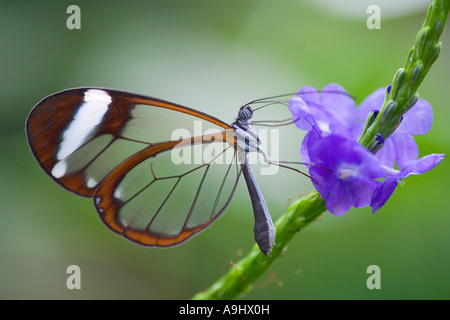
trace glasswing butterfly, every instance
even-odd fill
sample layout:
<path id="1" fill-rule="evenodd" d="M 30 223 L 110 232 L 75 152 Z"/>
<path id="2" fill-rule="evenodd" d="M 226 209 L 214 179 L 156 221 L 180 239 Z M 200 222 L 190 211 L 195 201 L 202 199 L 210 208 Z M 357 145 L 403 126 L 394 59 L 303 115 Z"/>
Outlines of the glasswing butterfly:
<path id="1" fill-rule="evenodd" d="M 263 253 L 267 255 L 274 245 L 275 231 L 265 200 L 257 185 L 247 160 L 247 152 L 259 152 L 270 163 L 268 157 L 260 147 L 261 141 L 251 122 L 254 109 L 251 104 L 262 103 L 266 106 L 277 103 L 279 96 L 255 100 L 241 107 L 237 117 L 231 125 L 205 113 L 180 105 L 148 96 L 104 88 L 77 88 L 62 91 L 46 97 L 32 109 L 26 122 L 26 130 L 29 146 L 39 165 L 60 186 L 80 196 L 93 198 L 95 207 L 102 221 L 112 230 L 130 240 L 145 246 L 167 247 L 179 244 L 206 228 L 223 213 L 231 201 L 241 174 L 245 179 L 252 203 L 255 219 L 254 232 L 255 240 Z M 189 123 L 198 123 L 204 129 L 203 133 L 179 137 L 173 135 L 174 130 L 185 127 Z M 292 123 L 292 118 L 273 122 L 266 125 L 277 126 Z M 179 158 L 191 158 L 193 153 L 194 159 L 190 162 L 179 162 Z M 174 162 L 174 156 L 179 155 L 178 160 Z M 195 159 L 199 153 L 201 159 Z"/>

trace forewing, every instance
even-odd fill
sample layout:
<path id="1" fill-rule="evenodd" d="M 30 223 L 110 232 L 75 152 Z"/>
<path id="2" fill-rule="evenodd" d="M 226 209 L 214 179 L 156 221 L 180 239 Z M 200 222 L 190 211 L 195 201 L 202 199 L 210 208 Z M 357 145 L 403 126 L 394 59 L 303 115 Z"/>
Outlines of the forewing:
<path id="1" fill-rule="evenodd" d="M 124 160 L 148 147 L 163 141 L 178 140 L 176 134 L 177 130 L 193 135 L 194 125 L 202 131 L 211 129 L 230 130 L 230 126 L 215 118 L 195 110 L 154 98 L 110 89 L 88 88 L 66 90 L 47 97 L 35 106 L 27 119 L 26 128 L 29 145 L 37 161 L 47 174 L 63 187 L 81 196 L 92 197 L 98 186 L 109 173 Z"/>

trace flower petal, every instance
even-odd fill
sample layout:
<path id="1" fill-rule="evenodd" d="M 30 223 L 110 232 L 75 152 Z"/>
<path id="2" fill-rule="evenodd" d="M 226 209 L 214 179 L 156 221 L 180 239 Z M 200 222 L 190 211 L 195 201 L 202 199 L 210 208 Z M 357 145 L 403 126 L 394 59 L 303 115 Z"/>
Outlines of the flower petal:
<path id="1" fill-rule="evenodd" d="M 300 151 L 301 158 L 304 163 L 311 163 L 311 161 L 309 155 L 309 151 L 308 151 L 315 142 L 316 142 L 321 138 L 317 130 L 312 130 L 307 133 L 302 142 L 301 148 Z"/>
<path id="2" fill-rule="evenodd" d="M 348 197 L 348 193 L 346 189 L 346 186 L 341 183 L 336 183 L 330 188 L 328 193 L 325 198 L 325 203 L 328 211 L 336 216 L 341 216 L 347 212 L 351 207 L 351 198 Z"/>
<path id="3" fill-rule="evenodd" d="M 312 126 L 314 122 L 313 116 L 309 107 L 304 100 L 297 96 L 290 100 L 289 105 L 289 109 L 292 115 L 292 119 L 295 124 L 299 129 L 307 131 L 311 130 Z"/>
<path id="4" fill-rule="evenodd" d="M 306 86 L 301 88 L 298 92 L 296 96 L 299 97 L 308 104 L 319 105 L 320 105 L 319 93 L 314 87 L 310 86 Z"/>
<path id="5" fill-rule="evenodd" d="M 398 167 L 401 168 L 405 167 L 406 164 L 417 159 L 419 155 L 419 150 L 415 141 L 413 137 L 408 134 L 404 134 L 399 132 L 392 135 L 389 140 L 391 140 L 392 145 L 394 146 L 396 162 Z"/>
<path id="6" fill-rule="evenodd" d="M 385 90 L 387 90 L 383 87 L 376 90 L 362 101 L 357 110 L 358 110 L 358 117 L 359 119 L 362 123 L 364 125 L 366 119 L 370 111 L 375 110 L 380 110 L 383 104 L 385 97 Z"/>
<path id="7" fill-rule="evenodd" d="M 374 213 L 378 210 L 384 205 L 395 190 L 400 180 L 404 178 L 412 175 L 416 175 L 424 173 L 432 169 L 442 161 L 444 157 L 444 154 L 431 154 L 414 161 L 409 162 L 401 171 L 387 179 L 376 188 L 373 193 L 372 199 L 370 204 L 372 208 Z"/>
<path id="8" fill-rule="evenodd" d="M 408 111 L 404 114 L 402 122 L 399 126 L 396 132 L 406 133 L 413 135 L 421 135 L 427 133 L 430 129 L 432 125 L 433 119 L 433 111 L 431 106 L 428 102 L 423 99 L 419 98 L 415 105 Z"/>
<path id="9" fill-rule="evenodd" d="M 330 113 L 343 125 L 348 128 L 356 121 L 356 105 L 353 99 L 346 91 L 343 87 L 335 83 L 331 83 L 323 88 L 320 94 L 320 102 L 323 107 Z"/>
<path id="10" fill-rule="evenodd" d="M 380 164 L 385 166 L 388 167 L 394 167 L 396 159 L 395 145 L 394 144 L 392 140 L 392 136 L 391 135 L 385 142 L 384 146 L 376 153 L 375 157 L 379 160 Z"/>
<path id="11" fill-rule="evenodd" d="M 373 193 L 375 189 L 381 182 L 374 180 L 360 178 L 356 178 L 352 181 L 351 185 L 352 205 L 357 208 L 364 207 L 370 205 Z"/>
<path id="12" fill-rule="evenodd" d="M 432 169 L 441 162 L 444 158 L 445 154 L 430 154 L 419 159 L 415 161 L 412 161 L 405 165 L 401 172 L 397 178 L 402 178 L 407 177 L 413 175 L 418 175 L 426 172 Z"/>
<path id="13" fill-rule="evenodd" d="M 394 191 L 398 184 L 398 180 L 395 178 L 388 178 L 390 179 L 386 179 L 383 183 L 380 183 L 374 191 L 372 197 L 370 205 L 372 208 L 372 213 L 374 213 L 382 207 L 387 201 L 390 197 Z"/>

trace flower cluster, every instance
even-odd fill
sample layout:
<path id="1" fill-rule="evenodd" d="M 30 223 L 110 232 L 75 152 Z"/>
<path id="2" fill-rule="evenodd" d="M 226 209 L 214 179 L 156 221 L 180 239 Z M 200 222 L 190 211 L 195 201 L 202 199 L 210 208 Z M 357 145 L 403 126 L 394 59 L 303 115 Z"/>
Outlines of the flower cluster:
<path id="1" fill-rule="evenodd" d="M 420 98 L 413 107 L 405 114 L 392 135 L 387 140 L 379 134 L 372 144 L 366 148 L 357 142 L 368 122 L 373 121 L 377 116 L 385 98 L 385 88 L 378 89 L 369 96 L 357 107 L 352 97 L 338 84 L 330 84 L 319 92 L 312 87 L 304 87 L 291 99 L 289 106 L 295 125 L 300 129 L 307 131 L 300 150 L 303 162 L 308 163 L 310 175 L 314 186 L 324 199 L 328 210 L 336 216 L 340 216 L 349 210 L 351 206 L 356 207 L 372 206 L 373 213 L 381 208 L 387 201 L 403 178 L 413 175 L 421 174 L 433 168 L 443 160 L 445 154 L 430 154 L 419 159 L 419 150 L 412 136 L 426 133 L 431 128 L 433 113 L 429 103 Z M 386 112 L 382 116 L 389 116 Z"/>

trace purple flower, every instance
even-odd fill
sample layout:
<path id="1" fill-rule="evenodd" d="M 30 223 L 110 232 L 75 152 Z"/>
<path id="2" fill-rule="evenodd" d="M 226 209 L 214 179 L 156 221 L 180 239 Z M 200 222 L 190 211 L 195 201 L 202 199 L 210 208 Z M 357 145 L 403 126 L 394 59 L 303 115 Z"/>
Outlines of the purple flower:
<path id="1" fill-rule="evenodd" d="M 408 177 L 412 175 L 416 175 L 424 173 L 432 169 L 442 161 L 444 157 L 444 154 L 431 154 L 421 158 L 417 160 L 412 161 L 406 164 L 402 170 L 398 170 L 387 168 L 385 168 L 387 177 L 384 182 L 383 182 L 377 186 L 373 193 L 370 205 L 372 207 L 373 213 L 382 207 L 393 193 L 398 184 L 402 183 L 401 179 Z"/>
<path id="2" fill-rule="evenodd" d="M 387 201 L 403 178 L 413 175 L 421 174 L 433 168 L 442 161 L 444 154 L 434 154 L 418 159 L 419 151 L 412 135 L 424 134 L 430 129 L 433 117 L 431 106 L 422 98 L 404 115 L 401 123 L 395 132 L 386 140 L 379 134 L 376 139 L 377 146 L 367 147 L 371 150 L 376 150 L 381 146 L 381 150 L 375 155 L 356 142 L 361 135 L 367 117 L 373 110 L 376 115 L 384 102 L 385 88 L 379 89 L 365 99 L 358 109 L 348 93 L 338 84 L 329 84 L 320 93 L 312 87 L 303 87 L 290 102 L 289 106 L 294 122 L 298 128 L 308 131 L 302 143 L 300 153 L 304 162 L 309 164 L 310 176 L 315 187 L 325 200 L 327 208 L 333 214 L 339 216 L 348 211 L 351 206 L 356 207 L 372 206 L 374 212 L 381 208 Z M 400 170 L 393 169 L 396 163 Z"/>
<path id="3" fill-rule="evenodd" d="M 373 193 L 380 183 L 377 179 L 385 176 L 385 172 L 376 159 L 373 154 L 356 142 L 339 136 L 332 135 L 327 137 L 322 138 L 312 145 L 309 151 L 310 160 L 315 165 L 310 167 L 309 171 L 312 179 L 312 183 L 325 200 L 327 209 L 336 216 L 340 216 L 349 210 L 351 206 L 358 207 L 363 207 L 368 206 L 371 202 Z"/>
<path id="4" fill-rule="evenodd" d="M 314 129 L 320 136 L 326 136 L 332 134 L 346 136 L 350 134 L 349 130 L 356 121 L 357 117 L 356 108 L 356 104 L 349 94 L 340 86 L 336 84 L 329 84 L 319 93 L 315 88 L 308 86 L 301 89 L 294 98 L 290 100 L 289 107 L 295 124 L 299 129 L 307 131 Z"/>
<path id="5" fill-rule="evenodd" d="M 302 142 L 301 153 L 301 157 L 304 162 L 309 162 L 308 149 L 316 141 L 321 138 L 332 134 L 345 137 L 352 137 L 351 129 L 356 122 L 358 114 L 356 112 L 356 104 L 350 95 L 339 85 L 332 83 L 323 88 L 320 93 L 313 87 L 307 86 L 300 89 L 296 96 L 290 101 L 289 106 L 295 124 L 299 129 L 309 131 Z"/>

